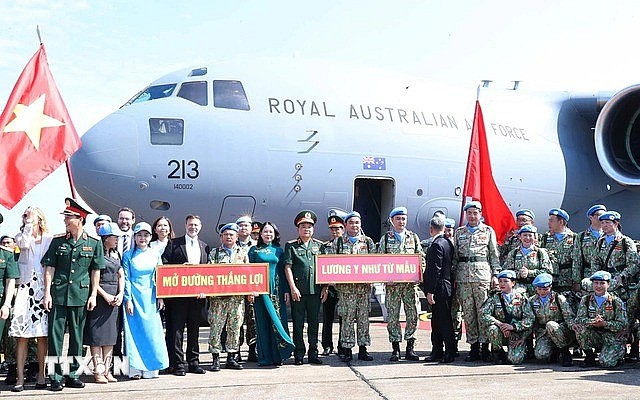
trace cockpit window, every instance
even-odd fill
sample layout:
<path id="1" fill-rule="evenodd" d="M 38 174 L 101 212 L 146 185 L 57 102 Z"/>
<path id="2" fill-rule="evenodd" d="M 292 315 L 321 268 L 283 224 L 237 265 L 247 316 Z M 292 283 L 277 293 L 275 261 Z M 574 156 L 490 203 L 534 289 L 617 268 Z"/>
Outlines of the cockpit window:
<path id="1" fill-rule="evenodd" d="M 143 102 L 171 96 L 176 87 L 176 84 L 163 84 L 165 85 L 150 86 L 140 92 L 127 102 L 125 105 L 129 105 L 135 103 Z"/>
<path id="2" fill-rule="evenodd" d="M 241 110 L 249 110 L 250 108 L 244 89 L 240 81 L 222 80 L 214 80 L 213 83 L 214 107 Z"/>
<path id="3" fill-rule="evenodd" d="M 150 138 L 151 144 L 156 145 L 183 145 L 184 127 L 184 120 L 171 118 L 149 118 Z"/>
<path id="4" fill-rule="evenodd" d="M 202 106 L 206 106 L 208 104 L 207 93 L 207 81 L 198 81 L 196 82 L 184 82 L 181 86 L 177 96 L 193 102 Z"/>

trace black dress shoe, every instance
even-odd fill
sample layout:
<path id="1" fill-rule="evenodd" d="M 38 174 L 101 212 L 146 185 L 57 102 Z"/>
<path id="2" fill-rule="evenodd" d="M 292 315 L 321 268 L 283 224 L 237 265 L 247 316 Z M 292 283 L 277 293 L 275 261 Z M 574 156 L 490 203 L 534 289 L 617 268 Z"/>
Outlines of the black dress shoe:
<path id="1" fill-rule="evenodd" d="M 326 347 L 323 349 L 322 356 L 328 356 L 333 353 L 333 348 L 331 347 Z"/>
<path id="2" fill-rule="evenodd" d="M 454 355 L 450 354 L 445 354 L 440 361 L 440 363 L 452 363 L 456 360 L 455 359 Z"/>
<path id="3" fill-rule="evenodd" d="M 65 381 L 65 387 L 74 388 L 83 388 L 85 387 L 85 383 L 80 380 L 76 378 L 67 378 Z"/>
<path id="4" fill-rule="evenodd" d="M 40 390 L 45 389 L 49 386 L 45 383 L 36 383 L 35 388 L 35 389 Z"/>
<path id="5" fill-rule="evenodd" d="M 294 365 L 303 365 L 303 358 L 298 358 L 297 356 L 294 360 Z"/>
<path id="6" fill-rule="evenodd" d="M 13 392 L 22 392 L 24 390 L 24 386 L 22 385 L 16 385 L 10 390 Z"/>
<path id="7" fill-rule="evenodd" d="M 432 352 L 429 356 L 425 357 L 424 361 L 427 362 L 440 362 L 443 358 L 444 357 L 443 353 L 434 353 Z"/>
<path id="8" fill-rule="evenodd" d="M 322 360 L 316 357 L 309 357 L 308 361 L 310 365 L 311 364 L 319 365 L 323 364 Z"/>
<path id="9" fill-rule="evenodd" d="M 178 367 L 174 369 L 173 375 L 178 376 L 185 376 L 186 374 L 185 369 L 181 367 Z"/>
<path id="10" fill-rule="evenodd" d="M 200 374 L 205 374 L 206 372 L 203 368 L 198 365 L 199 366 L 195 366 L 189 367 L 189 373 Z"/>
<path id="11" fill-rule="evenodd" d="M 55 380 L 51 380 L 50 386 L 50 390 L 53 391 L 62 391 L 63 389 L 62 383 L 59 381 Z"/>

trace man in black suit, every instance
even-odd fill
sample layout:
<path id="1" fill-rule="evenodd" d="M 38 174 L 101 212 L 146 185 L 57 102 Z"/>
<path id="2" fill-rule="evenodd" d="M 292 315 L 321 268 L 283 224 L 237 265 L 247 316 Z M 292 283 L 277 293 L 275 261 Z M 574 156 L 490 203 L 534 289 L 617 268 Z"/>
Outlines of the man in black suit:
<path id="1" fill-rule="evenodd" d="M 445 220 L 439 217 L 433 217 L 430 222 L 430 234 L 433 240 L 426 253 L 426 268 L 423 274 L 423 282 L 422 287 L 428 302 L 432 305 L 431 332 L 432 352 L 424 361 L 449 363 L 455 360 L 455 344 L 453 332 L 453 324 L 451 314 L 451 309 L 453 292 L 452 285 L 452 273 L 451 269 L 453 256 L 453 245 L 449 239 L 444 236 Z"/>
<path id="2" fill-rule="evenodd" d="M 186 361 L 189 373 L 204 374 L 205 370 L 199 365 L 199 346 L 198 341 L 200 323 L 203 319 L 205 301 L 204 297 L 192 298 L 185 297 L 181 298 L 165 298 L 166 340 L 167 349 L 169 357 L 170 368 L 177 377 L 186 375 L 185 362 L 185 356 L 183 350 L 183 337 L 185 325 L 187 329 L 187 338 Z M 197 238 L 202 226 L 200 217 L 196 215 L 187 215 L 186 220 L 186 235 L 173 239 L 168 243 L 162 256 L 162 264 L 207 264 L 210 250 L 209 246 Z"/>

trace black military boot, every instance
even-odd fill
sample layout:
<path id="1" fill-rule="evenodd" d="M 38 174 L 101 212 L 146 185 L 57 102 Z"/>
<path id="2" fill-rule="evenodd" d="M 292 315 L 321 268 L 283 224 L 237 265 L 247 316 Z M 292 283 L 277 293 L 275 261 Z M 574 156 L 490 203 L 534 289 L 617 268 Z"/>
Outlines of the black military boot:
<path id="1" fill-rule="evenodd" d="M 341 359 L 342 361 L 347 363 L 352 361 L 353 360 L 352 353 L 352 349 L 350 348 L 343 348 L 342 351 L 342 355 Z"/>
<path id="2" fill-rule="evenodd" d="M 526 346 L 525 360 L 534 360 L 535 358 L 534 345 L 532 336 L 528 336 L 525 340 Z"/>
<path id="3" fill-rule="evenodd" d="M 14 363 L 7 365 L 7 375 L 4 382 L 8 385 L 15 385 L 17 381 L 17 365 Z"/>
<path id="4" fill-rule="evenodd" d="M 489 344 L 487 343 L 482 343 L 481 356 L 482 361 L 487 362 L 491 362 L 493 359 L 491 353 L 489 349 Z"/>
<path id="5" fill-rule="evenodd" d="M 405 359 L 411 361 L 418 361 L 420 360 L 418 355 L 414 352 L 415 339 L 408 339 L 407 342 L 405 354 Z"/>
<path id="6" fill-rule="evenodd" d="M 29 362 L 25 370 L 24 376 L 25 382 L 36 382 L 39 369 L 39 365 L 37 361 L 33 362 Z"/>
<path id="7" fill-rule="evenodd" d="M 635 363 L 639 361 L 639 344 L 638 339 L 634 339 L 631 343 L 630 351 L 625 357 L 625 361 L 631 363 Z"/>
<path id="8" fill-rule="evenodd" d="M 239 363 L 244 361 L 243 360 L 243 359 L 241 355 L 241 351 L 237 351 L 234 355 L 235 355 L 235 361 Z"/>
<path id="9" fill-rule="evenodd" d="M 256 344 L 253 344 L 249 345 L 249 351 L 248 355 L 247 360 L 251 362 L 256 362 L 258 361 L 256 349 Z"/>
<path id="10" fill-rule="evenodd" d="M 453 345 L 453 349 L 452 354 L 454 357 L 459 357 L 459 351 L 458 344 L 458 340 L 455 340 Z"/>
<path id="11" fill-rule="evenodd" d="M 583 349 L 585 354 L 585 358 L 583 362 L 579 365 L 584 368 L 590 367 L 594 367 L 597 365 L 594 351 L 591 349 Z"/>
<path id="12" fill-rule="evenodd" d="M 561 348 L 562 366 L 565 367 L 571 367 L 573 364 L 573 357 L 570 351 L 568 346 Z"/>
<path id="13" fill-rule="evenodd" d="M 393 348 L 392 354 L 389 360 L 390 361 L 395 362 L 399 361 L 400 357 L 400 349 L 399 342 L 392 342 L 392 350 Z"/>
<path id="14" fill-rule="evenodd" d="M 371 361 L 374 359 L 373 358 L 368 352 L 366 346 L 359 346 L 358 360 L 365 361 Z"/>
<path id="15" fill-rule="evenodd" d="M 217 354 L 212 354 L 213 359 L 212 360 L 212 364 L 210 370 L 214 372 L 219 372 L 220 370 L 220 359 L 219 354 L 215 353 Z"/>
<path id="16" fill-rule="evenodd" d="M 507 364 L 507 355 L 503 348 L 497 348 L 499 349 L 494 349 L 492 352 L 492 356 L 493 360 L 496 365 L 505 364 Z"/>
<path id="17" fill-rule="evenodd" d="M 225 368 L 228 369 L 242 370 L 244 368 L 237 361 L 237 357 L 235 353 L 230 353 L 229 351 L 227 358 L 226 365 L 225 363 Z"/>
<path id="18" fill-rule="evenodd" d="M 480 351 L 480 343 L 476 342 L 476 343 L 471 344 L 471 349 L 466 358 L 465 357 L 465 361 L 470 362 L 478 361 L 481 360 Z"/>

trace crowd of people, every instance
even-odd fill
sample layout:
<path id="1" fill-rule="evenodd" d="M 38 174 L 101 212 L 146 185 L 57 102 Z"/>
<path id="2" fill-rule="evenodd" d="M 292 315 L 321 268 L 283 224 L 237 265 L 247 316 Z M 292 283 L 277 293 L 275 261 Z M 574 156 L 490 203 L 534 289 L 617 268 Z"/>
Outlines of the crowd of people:
<path id="1" fill-rule="evenodd" d="M 86 384 L 78 377 L 83 347 L 88 345 L 95 383 L 118 382 L 112 371 L 114 357 L 127 356 L 130 379 L 155 378 L 162 372 L 181 376 L 207 373 L 200 363 L 198 337 L 203 320 L 209 324 L 210 371 L 243 369 L 240 348 L 245 341 L 249 346 L 248 360 L 263 366 L 279 366 L 293 355 L 293 365 L 324 363 L 319 356 L 333 354 L 333 312 L 339 316 L 338 355 L 343 362 L 374 360 L 368 351 L 372 282 L 316 284 L 316 256 L 322 254 L 419 254 L 423 273 L 422 282 L 389 282 L 374 284 L 385 318 L 391 350 L 389 362 L 421 360 L 416 353 L 416 333 L 419 321 L 418 287 L 422 290 L 431 309 L 431 353 L 424 361 L 446 363 L 456 361 L 463 320 L 470 349 L 465 361 L 521 364 L 527 358 L 572 365 L 574 355 L 584 355 L 583 366 L 613 367 L 638 358 L 638 321 L 639 305 L 637 280 L 640 264 L 635 242 L 621 233 L 620 214 L 596 204 L 587 211 L 588 227 L 578 234 L 568 228 L 569 215 L 562 208 L 549 210 L 547 233 L 538 234 L 533 211 L 525 209 L 516 212 L 517 231 L 509 232 L 503 245 L 499 245 L 494 230 L 483 222 L 481 204 L 476 201 L 464 205 L 466 224 L 456 229 L 454 221 L 438 211 L 430 221 L 429 239 L 421 241 L 417 234 L 407 229 L 408 209 L 396 206 L 389 214 L 391 229 L 376 243 L 362 231 L 362 217 L 357 211 L 328 217 L 330 240 L 322 242 L 314 237 L 317 216 L 312 210 L 303 210 L 294 217 L 298 237 L 282 246 L 279 230 L 273 222 L 258 223 L 245 215 L 219 228 L 220 245 L 212 248 L 199 238 L 203 220 L 197 215 L 185 216 L 185 236 L 175 237 L 172 221 L 163 215 L 151 224 L 136 221 L 134 209 L 120 208 L 115 222 L 105 214 L 94 219 L 95 234 L 85 228 L 89 212 L 72 199 L 66 199 L 64 218 L 66 233 L 54 237 L 49 233 L 45 216 L 38 207 L 28 207 L 16 237 L 2 236 L 0 250 L 0 331 L 8 320 L 4 360 L 10 364 L 7 381 L 19 393 L 29 378 L 36 380 L 35 389 L 83 388 Z M 207 264 L 268 263 L 268 294 L 157 298 L 154 275 L 159 264 Z M 324 316 L 322 338 L 319 342 L 320 307 Z M 69 336 L 67 354 L 62 354 L 65 331 Z M 68 374 L 62 375 L 65 356 L 70 360 Z M 406 317 L 404 334 L 400 322 L 401 307 Z M 287 304 L 291 307 L 292 333 L 289 329 Z M 225 351 L 227 356 L 222 366 L 220 356 Z M 307 324 L 307 341 L 302 335 Z M 401 342 L 407 343 L 402 355 Z"/>

